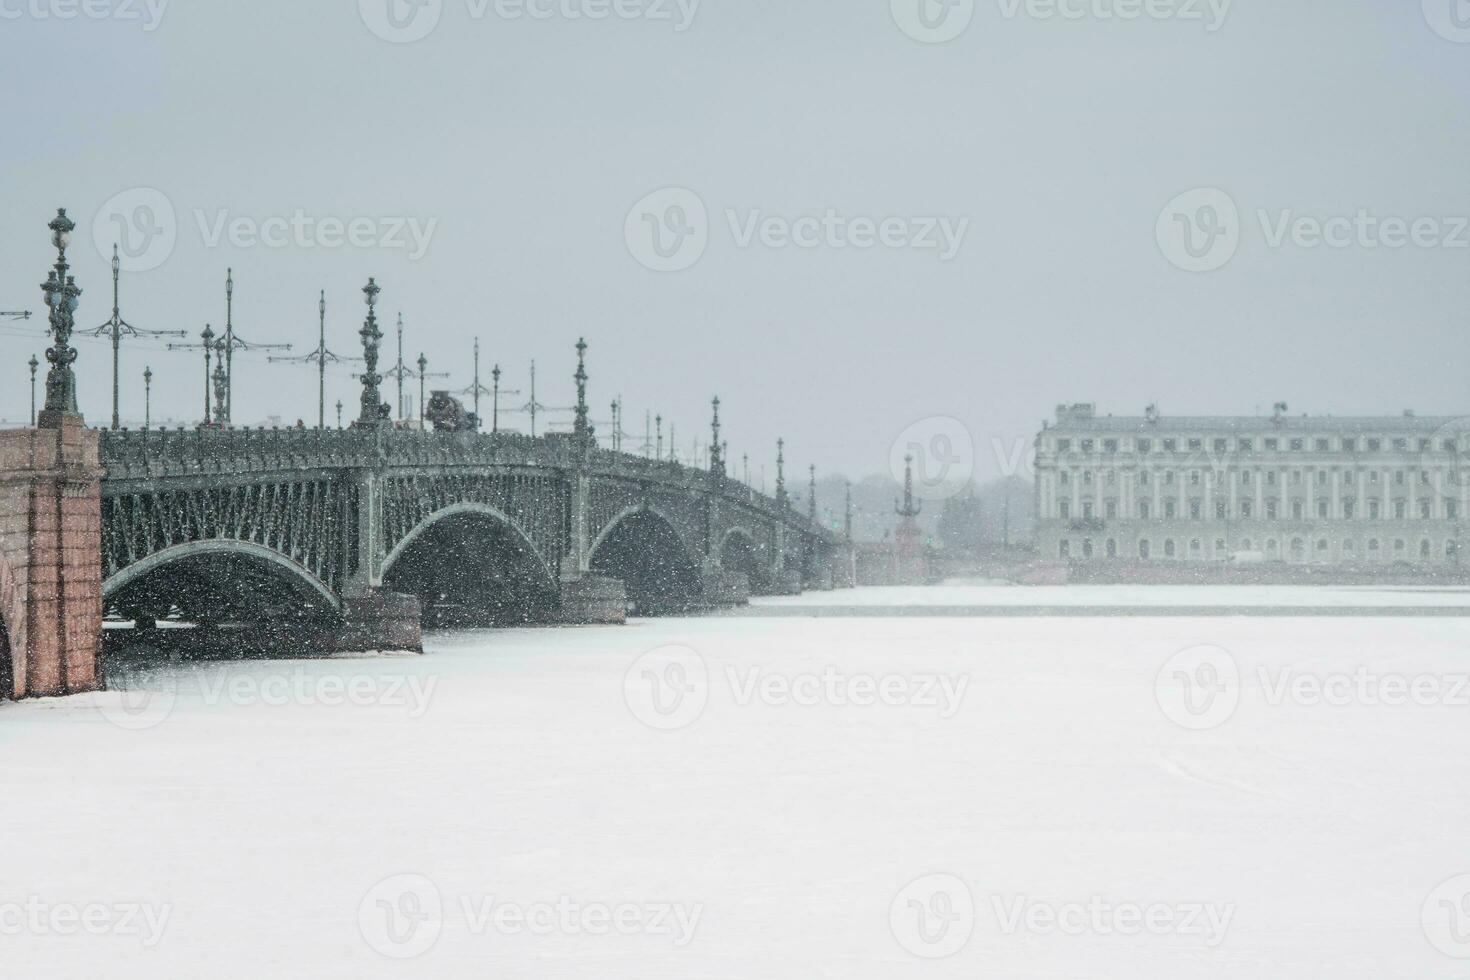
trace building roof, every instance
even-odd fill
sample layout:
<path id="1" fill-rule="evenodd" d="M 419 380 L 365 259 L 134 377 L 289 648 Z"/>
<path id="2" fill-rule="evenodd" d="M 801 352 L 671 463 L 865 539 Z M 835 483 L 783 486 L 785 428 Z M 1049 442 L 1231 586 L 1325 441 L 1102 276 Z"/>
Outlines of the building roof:
<path id="1" fill-rule="evenodd" d="M 1273 432 L 1342 432 L 1371 434 L 1382 433 L 1433 433 L 1442 429 L 1470 432 L 1470 417 L 1434 416 L 1280 416 L 1163 416 L 1153 419 L 1143 416 L 1114 416 L 1092 417 L 1070 415 L 1060 418 L 1050 431 L 1064 433 L 1161 434 L 1181 432 L 1221 432 L 1247 434 L 1269 434 Z"/>

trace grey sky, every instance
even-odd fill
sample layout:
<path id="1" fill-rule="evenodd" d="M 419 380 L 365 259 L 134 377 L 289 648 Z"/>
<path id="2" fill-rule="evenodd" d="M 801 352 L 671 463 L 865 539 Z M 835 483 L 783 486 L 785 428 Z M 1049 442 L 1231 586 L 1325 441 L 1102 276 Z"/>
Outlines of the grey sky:
<path id="1" fill-rule="evenodd" d="M 769 463 L 783 433 L 792 467 L 860 474 L 885 470 L 897 433 L 926 416 L 955 415 L 973 432 L 982 476 L 998 471 L 989 441 L 1029 437 L 1058 401 L 1096 400 L 1102 412 L 1247 413 L 1281 399 L 1312 413 L 1467 412 L 1470 231 L 1435 226 L 1462 246 L 1342 247 L 1271 246 L 1256 213 L 1415 219 L 1470 216 L 1469 46 L 1436 33 L 1419 3 L 1354 0 L 1233 3 L 1218 31 L 1195 19 L 1100 20 L 1112 0 L 1079 0 L 1077 21 L 1004 0 L 980 0 L 969 28 L 947 44 L 920 44 L 897 27 L 888 0 L 703 0 L 686 31 L 674 19 L 512 20 L 445 0 L 436 29 L 416 43 L 392 44 L 370 32 L 355 0 L 169 4 L 152 32 L 138 20 L 36 18 L 66 0 L 0 0 L 0 63 L 7 78 L 0 153 L 0 308 L 43 309 L 38 286 L 51 261 L 44 225 L 58 204 L 75 216 L 81 324 L 101 324 L 110 307 L 107 261 L 93 245 L 94 215 L 113 196 L 136 186 L 161 190 L 177 213 L 177 242 L 159 267 L 124 276 L 124 315 L 139 327 L 222 326 L 225 267 L 235 267 L 237 328 L 250 339 L 315 343 L 317 290 L 327 289 L 329 346 L 355 353 L 365 277 L 379 277 L 386 332 L 401 308 L 411 331 L 406 345 L 465 388 L 474 336 L 519 389 L 536 357 L 543 403 L 570 405 L 576 336 L 587 335 L 595 416 L 620 392 L 633 429 L 647 407 L 675 420 L 684 444 L 707 425 L 709 395 L 720 392 L 731 453 Z M 848 217 L 969 220 L 953 260 L 920 249 L 741 246 L 724 212 L 794 218 L 833 209 Z M 425 254 L 413 261 L 403 249 L 207 245 L 204 232 L 223 215 L 258 222 L 300 210 L 314 218 L 401 217 L 436 223 Z M 629 252 L 624 223 L 636 201 L 667 186 L 692 189 L 708 209 L 708 249 L 690 269 L 650 272 Z M 1220 187 L 1240 209 L 1239 252 L 1216 272 L 1181 272 L 1155 240 L 1160 212 L 1178 193 Z M 143 364 L 155 370 L 155 416 L 198 417 L 200 359 L 153 345 L 124 349 L 124 416 L 141 418 Z M 315 417 L 315 374 L 237 359 L 236 422 Z M 0 330 L 0 416 L 24 417 L 25 359 L 42 349 L 40 322 Z M 81 343 L 81 408 L 95 424 L 108 418 L 108 349 Z M 329 399 L 356 403 L 356 385 L 340 370 L 329 381 Z"/>

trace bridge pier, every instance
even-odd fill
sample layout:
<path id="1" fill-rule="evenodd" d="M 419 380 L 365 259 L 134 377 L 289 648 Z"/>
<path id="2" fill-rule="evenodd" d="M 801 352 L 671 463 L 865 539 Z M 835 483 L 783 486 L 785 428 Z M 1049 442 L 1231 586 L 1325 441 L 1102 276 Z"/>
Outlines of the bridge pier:
<path id="1" fill-rule="evenodd" d="M 628 595 L 623 581 L 612 577 L 580 572 L 569 575 L 564 572 L 560 585 L 560 607 L 557 618 L 560 623 L 568 625 L 621 624 L 626 623 Z"/>
<path id="2" fill-rule="evenodd" d="M 703 593 L 706 603 L 713 608 L 726 608 L 748 605 L 751 593 L 749 578 L 742 572 L 728 571 L 715 562 L 707 562 L 702 571 Z"/>
<path id="3" fill-rule="evenodd" d="M 331 645 L 333 652 L 360 652 L 374 650 L 384 650 L 422 653 L 422 611 L 417 597 L 388 591 L 384 589 L 371 589 L 362 594 L 346 597 L 342 601 L 343 627 Z"/>
<path id="4" fill-rule="evenodd" d="M 54 696 L 96 689 L 102 617 L 100 493 L 102 470 L 98 462 L 98 434 L 85 428 L 81 416 L 43 410 L 37 428 L 0 432 L 0 616 L 5 630 L 0 635 L 0 697 Z"/>

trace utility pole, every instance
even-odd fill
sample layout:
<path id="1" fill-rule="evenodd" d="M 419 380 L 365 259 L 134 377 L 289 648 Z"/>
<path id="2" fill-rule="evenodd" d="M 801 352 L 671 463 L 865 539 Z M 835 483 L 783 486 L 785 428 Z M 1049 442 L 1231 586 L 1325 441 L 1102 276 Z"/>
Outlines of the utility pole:
<path id="1" fill-rule="evenodd" d="M 112 414 L 111 427 L 114 431 L 120 427 L 119 404 L 120 372 L 120 345 L 123 334 L 133 337 L 186 337 L 188 332 L 181 330 L 139 330 L 128 323 L 120 316 L 119 293 L 120 263 L 117 246 L 115 243 L 111 263 L 113 291 L 112 317 L 91 332 L 91 336 L 110 335 L 112 347 Z"/>
<path id="2" fill-rule="evenodd" d="M 210 366 L 212 353 L 215 347 L 215 334 L 207 323 L 201 335 L 202 344 L 179 344 L 171 343 L 167 346 L 169 350 L 203 350 L 205 371 L 204 378 L 204 411 L 203 424 L 207 426 L 211 421 L 210 392 L 211 379 Z"/>
<path id="3" fill-rule="evenodd" d="M 325 370 L 328 360 L 335 363 L 345 360 L 325 347 L 325 298 L 323 289 L 319 298 L 319 342 L 316 350 L 299 357 L 287 357 L 269 356 L 268 361 L 274 363 L 317 363 L 319 376 L 319 429 L 325 429 Z M 346 360 L 360 361 L 360 358 L 347 358 Z"/>
<path id="4" fill-rule="evenodd" d="M 560 412 L 575 411 L 570 407 L 554 407 L 543 404 L 538 401 L 536 395 L 536 365 L 533 358 L 530 369 L 530 399 L 528 403 L 520 407 L 520 411 L 529 413 L 530 419 L 531 437 L 536 437 L 536 421 L 538 412 Z"/>
<path id="5" fill-rule="evenodd" d="M 479 432 L 482 427 L 482 421 L 480 413 L 480 399 L 482 394 L 493 395 L 494 392 L 483 387 L 480 380 L 480 344 L 478 336 L 474 341 L 473 354 L 473 385 L 469 388 L 462 390 L 459 394 L 471 394 L 473 399 L 473 411 L 475 418 L 475 431 Z"/>
<path id="6" fill-rule="evenodd" d="M 232 363 L 233 353 L 236 349 L 245 350 L 292 350 L 292 344 L 256 344 L 248 342 L 238 337 L 233 330 L 232 311 L 233 284 L 232 269 L 227 269 L 226 291 L 227 295 L 227 321 L 223 339 L 224 349 L 222 354 L 225 364 L 225 385 L 226 393 L 224 418 L 215 420 L 224 423 L 229 423 L 232 418 L 232 390 L 233 386 Z"/>
<path id="7" fill-rule="evenodd" d="M 394 367 L 385 372 L 385 377 L 395 379 L 397 391 L 396 415 L 399 420 L 404 420 L 406 413 L 403 388 L 405 378 L 412 376 L 412 372 L 403 362 L 403 335 L 404 329 L 402 311 L 397 314 L 397 359 Z"/>
<path id="8" fill-rule="evenodd" d="M 39 362 L 33 353 L 28 363 L 30 374 L 30 425 L 34 428 L 36 421 L 36 379 Z"/>

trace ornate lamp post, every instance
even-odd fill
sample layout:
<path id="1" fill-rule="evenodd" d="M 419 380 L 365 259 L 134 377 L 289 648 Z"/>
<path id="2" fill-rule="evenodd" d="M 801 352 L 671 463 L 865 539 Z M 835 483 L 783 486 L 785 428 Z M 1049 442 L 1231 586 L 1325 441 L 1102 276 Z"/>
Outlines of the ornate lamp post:
<path id="1" fill-rule="evenodd" d="M 337 429 L 342 429 L 342 424 L 343 402 L 339 399 L 336 404 Z"/>
<path id="2" fill-rule="evenodd" d="M 36 378 L 39 362 L 33 354 L 28 363 L 30 374 L 30 425 L 34 428 L 36 421 Z"/>
<path id="3" fill-rule="evenodd" d="M 421 427 L 425 420 L 425 393 L 428 361 L 422 351 L 417 361 L 418 369 L 418 378 L 420 382 L 420 396 L 418 410 L 418 417 Z"/>
<path id="4" fill-rule="evenodd" d="M 229 392 L 229 378 L 226 370 L 227 356 L 227 336 L 221 336 L 216 342 L 217 356 L 213 375 L 215 404 L 214 423 L 221 428 L 226 428 L 230 417 L 228 408 Z"/>
<path id="5" fill-rule="evenodd" d="M 77 357 L 77 351 L 68 344 L 74 328 L 74 314 L 79 304 L 80 289 L 68 271 L 66 252 L 75 225 L 66 215 L 65 209 L 58 209 L 57 215 L 47 226 L 52 232 L 51 242 L 57 249 L 57 260 L 42 288 L 49 311 L 49 325 L 53 344 L 44 354 L 50 366 L 46 380 L 45 413 L 78 414 L 75 377 L 71 366 Z"/>
<path id="6" fill-rule="evenodd" d="M 214 333 L 211 326 L 207 324 L 201 335 L 204 354 L 204 411 L 203 424 L 207 426 L 211 423 L 210 390 L 211 382 L 211 374 L 210 370 L 211 354 L 214 347 Z"/>
<path id="7" fill-rule="evenodd" d="M 498 409 L 499 383 L 502 372 L 497 363 L 493 368 L 492 373 L 492 379 L 493 383 L 492 392 L 492 434 L 498 433 Z"/>
<path id="8" fill-rule="evenodd" d="M 809 519 L 812 523 L 816 522 L 817 515 L 816 498 L 815 465 L 811 464 L 809 467 L 809 496 L 808 503 Z"/>
<path id="9" fill-rule="evenodd" d="M 360 335 L 363 344 L 365 368 L 361 377 L 363 388 L 361 397 L 360 414 L 355 426 L 377 428 L 385 417 L 379 387 L 383 377 L 377 372 L 379 350 L 383 335 L 377 324 L 375 307 L 377 298 L 381 291 L 374 278 L 370 278 L 367 285 L 362 290 L 368 310 Z"/>
<path id="10" fill-rule="evenodd" d="M 586 441 L 591 437 L 592 431 L 589 421 L 586 397 L 588 377 L 585 367 L 585 353 L 588 346 L 583 338 L 579 338 L 576 348 L 578 357 L 578 366 L 574 376 L 577 393 L 577 400 L 574 412 L 574 422 L 573 431 L 579 441 Z"/>
<path id="11" fill-rule="evenodd" d="M 719 410 L 721 402 L 719 397 L 715 396 L 712 400 L 712 440 L 710 448 L 710 471 L 713 476 L 722 479 L 725 475 L 725 469 L 723 447 L 720 437 L 720 427 Z"/>
<path id="12" fill-rule="evenodd" d="M 778 444 L 776 491 L 775 495 L 778 505 L 784 508 L 788 505 L 788 498 L 784 478 L 784 438 L 780 438 Z"/>
<path id="13" fill-rule="evenodd" d="M 655 417 L 656 429 L 656 452 L 655 457 L 656 461 L 661 462 L 662 458 L 663 444 L 662 415 L 660 414 Z"/>
<path id="14" fill-rule="evenodd" d="M 145 422 L 144 427 L 145 433 L 151 426 L 151 382 L 153 375 L 151 367 L 146 367 L 143 375 L 145 383 Z"/>

